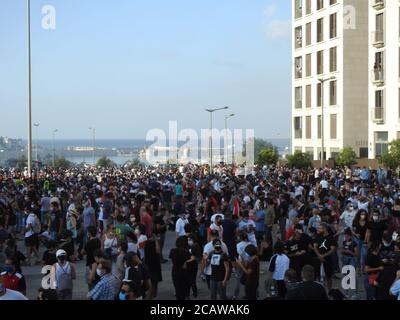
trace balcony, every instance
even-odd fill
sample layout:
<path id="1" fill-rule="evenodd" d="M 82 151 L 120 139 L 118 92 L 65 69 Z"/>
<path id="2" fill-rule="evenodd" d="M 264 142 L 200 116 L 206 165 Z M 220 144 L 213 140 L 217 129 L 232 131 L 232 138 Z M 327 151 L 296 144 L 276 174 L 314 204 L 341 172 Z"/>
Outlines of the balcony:
<path id="1" fill-rule="evenodd" d="M 384 124 L 385 122 L 385 109 L 382 107 L 376 107 L 371 109 L 371 118 L 374 123 L 379 124 Z"/>
<path id="2" fill-rule="evenodd" d="M 372 37 L 371 41 L 373 46 L 377 48 L 381 48 L 385 46 L 385 34 L 383 30 L 379 30 L 377 31 L 373 31 L 371 35 Z"/>
<path id="3" fill-rule="evenodd" d="M 372 3 L 372 7 L 377 10 L 380 10 L 384 8 L 385 6 L 385 0 L 373 0 Z"/>
<path id="4" fill-rule="evenodd" d="M 377 86 L 380 87 L 385 85 L 385 76 L 383 68 L 375 68 L 371 71 L 371 75 L 372 83 Z"/>

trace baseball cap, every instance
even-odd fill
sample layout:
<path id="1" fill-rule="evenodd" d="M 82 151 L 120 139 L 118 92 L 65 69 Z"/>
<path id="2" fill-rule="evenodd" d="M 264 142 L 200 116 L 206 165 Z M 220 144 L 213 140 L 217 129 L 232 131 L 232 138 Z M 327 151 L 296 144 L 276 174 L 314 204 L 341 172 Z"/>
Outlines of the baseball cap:
<path id="1" fill-rule="evenodd" d="M 56 256 L 57 258 L 61 256 L 63 256 L 67 255 L 66 251 L 61 249 L 59 249 L 58 251 L 57 249 Z"/>

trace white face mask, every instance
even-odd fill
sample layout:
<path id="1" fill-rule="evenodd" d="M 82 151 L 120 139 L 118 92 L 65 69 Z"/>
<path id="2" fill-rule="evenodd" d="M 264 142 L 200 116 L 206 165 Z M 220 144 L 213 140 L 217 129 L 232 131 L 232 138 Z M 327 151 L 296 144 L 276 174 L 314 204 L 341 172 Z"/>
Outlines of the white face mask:
<path id="1" fill-rule="evenodd" d="M 193 240 L 188 240 L 188 244 L 189 246 L 193 246 L 194 244 Z"/>
<path id="2" fill-rule="evenodd" d="M 134 232 L 136 236 L 140 235 L 140 233 L 139 229 L 135 229 L 135 231 Z"/>
<path id="3" fill-rule="evenodd" d="M 377 222 L 379 219 L 379 217 L 377 216 L 373 216 L 372 220 L 373 218 L 373 221 Z"/>
<path id="4" fill-rule="evenodd" d="M 97 268 L 96 270 L 96 274 L 101 277 L 102 275 L 101 269 Z"/>

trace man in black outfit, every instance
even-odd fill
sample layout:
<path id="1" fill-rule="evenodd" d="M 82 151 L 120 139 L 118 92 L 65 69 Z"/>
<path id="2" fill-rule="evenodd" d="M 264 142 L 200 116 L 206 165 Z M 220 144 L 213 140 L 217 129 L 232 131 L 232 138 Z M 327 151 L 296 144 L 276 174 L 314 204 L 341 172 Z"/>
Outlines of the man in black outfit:
<path id="1" fill-rule="evenodd" d="M 302 274 L 303 282 L 300 283 L 297 288 L 288 291 L 286 295 L 285 300 L 328 300 L 328 297 L 324 288 L 322 285 L 314 281 L 315 275 L 314 268 L 309 265 L 305 265 L 302 270 Z"/>

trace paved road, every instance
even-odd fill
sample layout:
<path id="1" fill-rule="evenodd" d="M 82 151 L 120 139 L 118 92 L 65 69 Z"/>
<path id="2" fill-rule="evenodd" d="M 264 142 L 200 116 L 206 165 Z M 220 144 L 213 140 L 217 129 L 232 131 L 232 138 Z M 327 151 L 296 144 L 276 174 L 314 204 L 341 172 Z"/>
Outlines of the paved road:
<path id="1" fill-rule="evenodd" d="M 41 286 L 42 276 L 41 274 L 41 266 L 34 266 L 27 267 L 23 267 L 23 274 L 25 275 L 27 284 L 27 297 L 30 299 L 36 299 L 37 295 L 37 291 Z M 171 277 L 171 262 L 162 265 L 163 281 L 159 285 L 158 299 L 163 300 L 175 300 L 174 289 Z M 78 300 L 86 299 L 87 287 L 84 277 L 85 263 L 83 260 L 76 263 L 77 273 L 77 278 L 74 282 L 73 299 Z M 197 300 L 210 300 L 210 295 L 206 284 L 200 278 L 198 281 L 198 287 L 199 291 Z M 171 232 L 168 232 L 163 255 L 168 256 L 170 249 L 174 247 L 175 238 L 175 234 Z M 262 264 L 261 268 L 264 272 L 260 278 L 260 298 L 265 298 L 266 296 L 264 285 L 266 277 L 266 264 Z M 227 289 L 227 293 L 228 297 L 232 297 L 235 283 L 235 279 L 233 277 L 229 283 Z M 340 280 L 336 280 L 333 285 L 338 288 L 340 287 Z M 23 242 L 19 242 L 20 249 L 23 249 Z M 359 278 L 358 283 L 362 289 L 362 283 Z M 240 295 L 244 296 L 244 290 L 242 289 Z M 364 297 L 364 293 L 360 293 L 360 297 Z"/>

